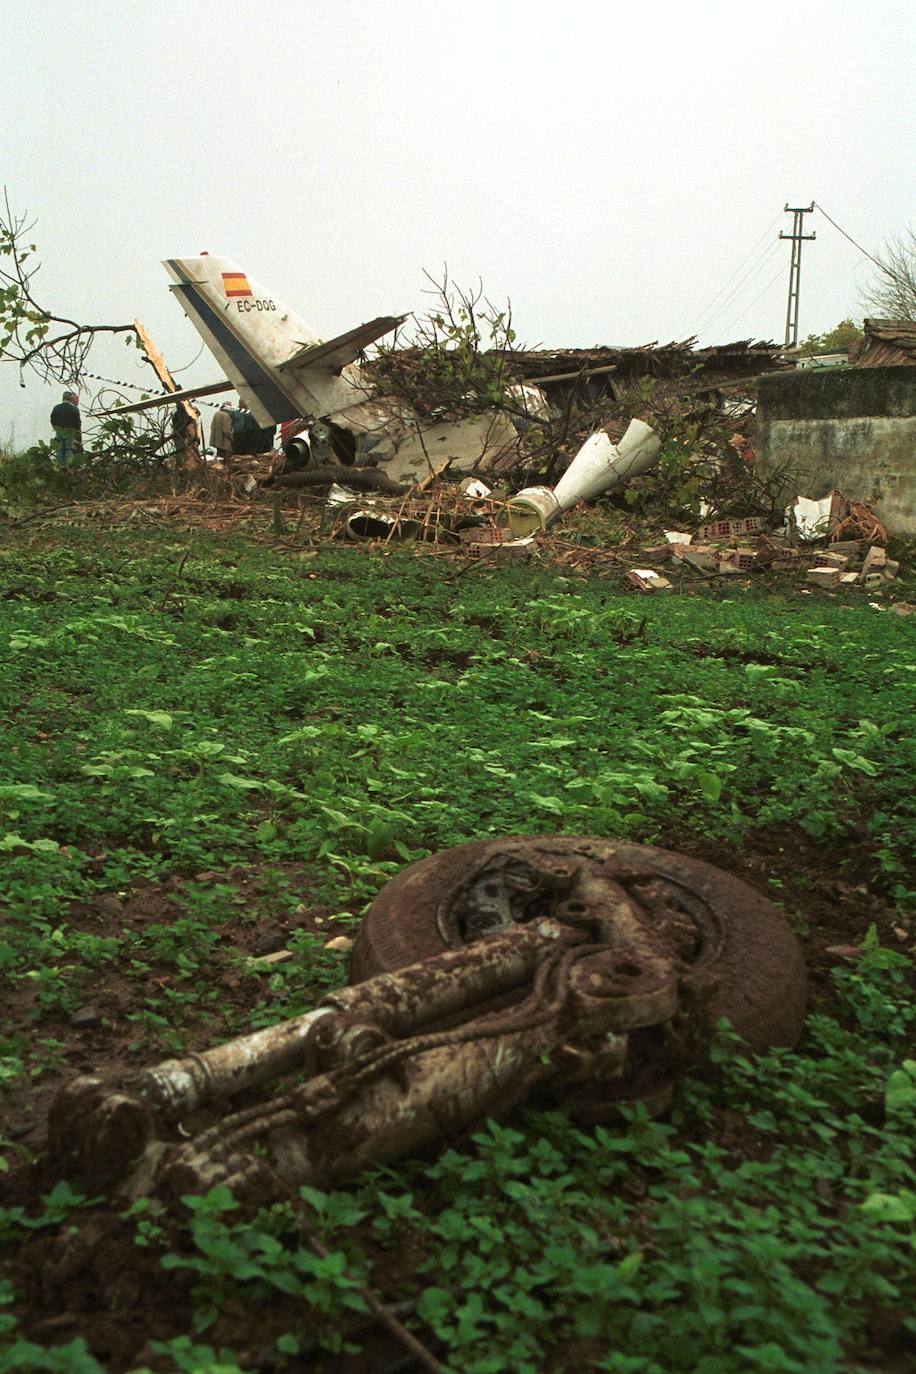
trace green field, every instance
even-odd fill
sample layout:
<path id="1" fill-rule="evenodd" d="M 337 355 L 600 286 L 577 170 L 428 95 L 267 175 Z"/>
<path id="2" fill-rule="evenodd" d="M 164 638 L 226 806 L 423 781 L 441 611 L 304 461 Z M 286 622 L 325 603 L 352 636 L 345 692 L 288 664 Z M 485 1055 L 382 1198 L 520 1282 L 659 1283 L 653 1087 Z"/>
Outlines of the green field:
<path id="1" fill-rule="evenodd" d="M 70 533 L 65 546 L 20 535 L 0 550 L 0 969 L 6 1014 L 1 1039 L 0 1371 L 406 1370 L 365 1317 L 359 1282 L 396 1308 L 445 1368 L 471 1374 L 593 1370 L 640 1374 L 901 1370 L 916 1368 L 916 1099 L 914 638 L 912 621 L 836 596 L 714 587 L 703 595 L 658 598 L 624 594 L 617 579 L 568 577 L 544 567 L 473 568 L 408 552 L 284 551 L 179 532 Z M 324 950 L 329 936 L 352 932 L 377 889 L 410 860 L 472 838 L 548 831 L 623 837 L 683 850 L 741 875 L 782 906 L 805 947 L 812 983 L 807 1033 L 797 1050 L 748 1059 L 723 1028 L 708 1063 L 681 1086 L 671 1114 L 588 1131 L 534 1107 L 403 1167 L 382 1169 L 337 1192 L 303 1199 L 329 1255 L 309 1248 L 290 1203 L 243 1220 L 222 1190 L 187 1202 L 180 1216 L 137 1205 L 128 1215 L 39 1175 L 47 1101 L 67 1076 L 94 1068 L 119 1072 L 297 1014 L 346 977 L 345 956 Z M 297 957 L 276 967 L 252 968 L 248 957 L 281 943 Z"/>

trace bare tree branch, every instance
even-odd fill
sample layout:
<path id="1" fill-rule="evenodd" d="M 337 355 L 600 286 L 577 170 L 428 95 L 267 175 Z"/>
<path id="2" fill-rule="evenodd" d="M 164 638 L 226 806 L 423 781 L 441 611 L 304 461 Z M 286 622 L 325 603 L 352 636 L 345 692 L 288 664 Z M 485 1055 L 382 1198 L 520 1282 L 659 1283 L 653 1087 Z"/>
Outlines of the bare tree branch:
<path id="1" fill-rule="evenodd" d="M 866 313 L 878 318 L 916 321 L 916 231 L 909 227 L 903 235 L 888 242 L 874 258 L 881 274 L 861 293 L 860 301 Z"/>
<path id="2" fill-rule="evenodd" d="M 6 265 L 0 267 L 0 360 L 14 362 L 19 367 L 21 385 L 25 385 L 22 374 L 29 368 L 45 381 L 78 386 L 93 339 L 100 334 L 136 334 L 133 324 L 85 324 L 49 311 L 37 301 L 33 293 L 33 282 L 42 264 L 32 260 L 37 252 L 36 244 L 26 242 L 35 225 L 27 216 L 13 214 L 6 187 L 4 193 L 4 212 L 0 216 L 0 259 L 6 259 Z"/>

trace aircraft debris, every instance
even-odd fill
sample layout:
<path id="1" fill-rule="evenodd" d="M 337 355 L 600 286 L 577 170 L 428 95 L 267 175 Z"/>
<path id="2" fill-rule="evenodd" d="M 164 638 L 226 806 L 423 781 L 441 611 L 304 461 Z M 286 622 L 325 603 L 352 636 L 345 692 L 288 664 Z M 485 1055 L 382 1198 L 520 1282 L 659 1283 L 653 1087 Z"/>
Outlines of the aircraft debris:
<path id="1" fill-rule="evenodd" d="M 509 501 L 509 522 L 517 534 L 528 534 L 536 527 L 547 528 L 580 501 L 587 501 L 623 484 L 654 466 L 660 456 L 661 439 L 649 425 L 638 419 L 632 419 L 620 442 L 614 445 L 606 431 L 600 430 L 590 436 L 576 454 L 554 489 L 543 487 L 525 488 Z"/>
<path id="2" fill-rule="evenodd" d="M 356 937 L 348 985 L 329 994 L 311 1011 L 198 1053 L 107 1078 L 98 1073 L 73 1077 L 54 1097 L 48 1119 L 47 1174 L 125 1200 L 156 1194 L 166 1205 L 219 1184 L 257 1206 L 308 1185 L 327 1188 L 376 1164 L 445 1142 L 498 1107 L 504 1111 L 540 1090 L 581 1123 L 608 1121 L 636 1102 L 655 1115 L 669 1105 L 676 1080 L 704 1058 L 719 1017 L 754 1051 L 797 1043 L 805 1018 L 806 980 L 800 949 L 783 913 L 753 889 L 712 865 L 659 849 L 587 837 L 545 836 L 471 842 L 409 865 L 377 895 Z M 206 1108 L 192 1135 L 184 1125 Z"/>
<path id="3" fill-rule="evenodd" d="M 449 465 L 459 472 L 482 468 L 518 451 L 519 432 L 507 413 L 498 410 L 453 421 L 422 417 L 378 391 L 359 359 L 364 348 L 401 326 L 408 315 L 378 317 L 327 341 L 269 291 L 228 259 L 204 253 L 195 257 L 165 260 L 174 294 L 224 372 L 226 380 L 120 406 L 109 413 L 124 415 L 221 391 L 236 390 L 259 426 L 266 427 L 307 419 L 322 422 L 334 461 L 349 465 L 370 454 L 395 482 L 414 482 Z M 521 400 L 526 414 L 535 414 L 535 389 L 523 386 Z M 298 458 L 306 464 L 312 460 L 311 444 L 302 441 Z"/>
<path id="4" fill-rule="evenodd" d="M 260 485 L 266 488 L 276 487 L 294 490 L 334 484 L 342 485 L 362 491 L 377 491 L 395 496 L 406 494 L 407 487 L 394 480 L 387 471 L 373 467 L 350 467 L 338 464 L 329 464 L 318 468 L 284 472 L 263 478 Z"/>

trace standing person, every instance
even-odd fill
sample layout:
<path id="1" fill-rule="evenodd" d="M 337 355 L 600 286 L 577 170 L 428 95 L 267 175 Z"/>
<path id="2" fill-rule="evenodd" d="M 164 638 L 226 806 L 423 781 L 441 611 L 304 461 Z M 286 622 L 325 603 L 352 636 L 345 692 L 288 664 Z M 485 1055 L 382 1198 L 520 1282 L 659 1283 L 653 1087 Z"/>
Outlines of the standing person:
<path id="1" fill-rule="evenodd" d="M 240 398 L 238 406 L 232 413 L 232 451 L 234 455 L 242 455 L 251 456 L 260 452 L 261 435 L 259 427 L 244 400 Z"/>
<path id="2" fill-rule="evenodd" d="M 222 404 L 220 408 L 214 415 L 211 422 L 209 438 L 210 447 L 215 450 L 217 458 L 225 462 L 232 452 L 232 440 L 233 426 L 232 422 L 233 408 L 228 402 Z"/>
<path id="3" fill-rule="evenodd" d="M 55 461 L 61 466 L 67 466 L 77 452 L 82 452 L 81 421 L 78 393 L 69 390 L 64 392 L 62 401 L 53 408 L 50 415 L 50 421 L 55 437 Z"/>

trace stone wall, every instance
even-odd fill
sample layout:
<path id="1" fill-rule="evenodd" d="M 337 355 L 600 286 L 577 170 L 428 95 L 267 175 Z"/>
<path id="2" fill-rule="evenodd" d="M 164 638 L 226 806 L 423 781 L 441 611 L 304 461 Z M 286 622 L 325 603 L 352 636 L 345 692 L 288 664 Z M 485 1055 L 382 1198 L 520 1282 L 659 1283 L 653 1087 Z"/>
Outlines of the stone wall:
<path id="1" fill-rule="evenodd" d="M 916 367 L 892 366 L 823 372 L 800 370 L 760 378 L 755 447 L 761 474 L 768 475 L 786 467 L 785 501 L 798 494 L 817 499 L 835 487 L 851 498 L 869 502 L 892 534 L 916 534 Z"/>

